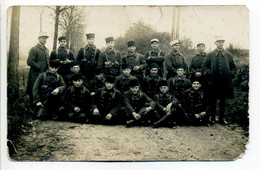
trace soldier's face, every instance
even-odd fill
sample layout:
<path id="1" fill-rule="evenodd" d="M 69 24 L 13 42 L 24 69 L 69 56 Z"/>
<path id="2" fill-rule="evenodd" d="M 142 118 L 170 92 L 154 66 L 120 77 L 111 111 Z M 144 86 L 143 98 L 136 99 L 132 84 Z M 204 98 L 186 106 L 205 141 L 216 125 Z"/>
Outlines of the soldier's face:
<path id="1" fill-rule="evenodd" d="M 150 68 L 150 72 L 152 76 L 154 76 L 158 74 L 158 69 L 156 68 L 152 68 L 151 70 Z"/>
<path id="2" fill-rule="evenodd" d="M 130 91 L 134 94 L 137 94 L 139 90 L 139 86 L 133 86 L 135 87 L 130 87 Z"/>
<path id="3" fill-rule="evenodd" d="M 159 43 L 157 42 L 152 42 L 151 45 L 152 49 L 158 49 L 159 47 Z"/>
<path id="4" fill-rule="evenodd" d="M 105 82 L 105 86 L 107 90 L 111 90 L 114 86 L 114 84 L 109 82 Z"/>
<path id="5" fill-rule="evenodd" d="M 132 69 L 127 68 L 123 70 L 122 71 L 124 76 L 128 76 L 126 77 L 130 76 L 131 70 Z"/>
<path id="6" fill-rule="evenodd" d="M 178 70 L 177 68 L 177 75 L 179 76 L 183 76 L 185 72 L 183 68 L 179 68 Z"/>
<path id="7" fill-rule="evenodd" d="M 107 43 L 107 46 L 109 49 L 113 49 L 115 45 L 114 41 L 111 41 Z"/>
<path id="8" fill-rule="evenodd" d="M 103 78 L 104 74 L 102 73 L 98 74 L 96 76 L 98 80 L 101 80 Z"/>
<path id="9" fill-rule="evenodd" d="M 168 92 L 169 88 L 168 86 L 161 86 L 160 89 L 161 93 L 166 94 Z"/>
<path id="10" fill-rule="evenodd" d="M 82 86 L 83 82 L 83 80 L 82 79 L 78 79 L 80 80 L 72 81 L 74 86 L 77 87 L 77 88 Z"/>
<path id="11" fill-rule="evenodd" d="M 216 41 L 215 43 L 218 49 L 223 49 L 224 43 L 224 41 Z"/>
<path id="12" fill-rule="evenodd" d="M 205 51 L 205 45 L 198 45 L 197 48 L 198 52 L 201 53 Z"/>
<path id="13" fill-rule="evenodd" d="M 201 86 L 201 85 L 198 81 L 194 81 L 192 84 L 192 88 L 195 90 L 198 90 Z"/>
<path id="14" fill-rule="evenodd" d="M 175 44 L 171 46 L 172 50 L 175 51 L 179 51 L 180 47 L 180 44 Z"/>
<path id="15" fill-rule="evenodd" d="M 65 47 L 67 44 L 66 40 L 62 40 L 60 41 L 59 42 L 59 43 L 61 47 Z"/>
<path id="16" fill-rule="evenodd" d="M 90 38 L 88 39 L 87 40 L 88 44 L 91 46 L 95 43 L 95 39 L 94 38 Z"/>
<path id="17" fill-rule="evenodd" d="M 70 70 L 72 71 L 70 72 L 77 73 L 80 71 L 80 67 L 77 65 L 72 67 L 71 68 Z"/>
<path id="18" fill-rule="evenodd" d="M 49 72 L 53 74 L 55 74 L 58 70 L 58 68 L 53 67 L 49 67 Z"/>
<path id="19" fill-rule="evenodd" d="M 129 48 L 128 46 L 128 51 L 131 52 L 135 52 L 136 51 L 136 47 L 134 46 L 130 46 Z"/>
<path id="20" fill-rule="evenodd" d="M 42 43 L 40 44 L 45 45 L 47 41 L 47 37 L 39 37 L 38 39 L 39 43 Z"/>

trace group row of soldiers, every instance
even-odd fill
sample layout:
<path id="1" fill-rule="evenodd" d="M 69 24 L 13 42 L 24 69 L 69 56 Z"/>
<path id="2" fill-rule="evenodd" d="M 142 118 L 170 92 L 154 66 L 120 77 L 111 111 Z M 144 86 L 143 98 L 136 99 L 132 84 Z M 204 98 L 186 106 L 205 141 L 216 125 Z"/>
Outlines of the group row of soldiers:
<path id="1" fill-rule="evenodd" d="M 158 39 L 151 39 L 151 50 L 142 55 L 137 52 L 134 40 L 127 43 L 128 51 L 125 56 L 121 56 L 119 51 L 115 49 L 114 37 L 109 37 L 105 39 L 107 46 L 106 50 L 102 53 L 94 44 L 96 35 L 92 33 L 86 34 L 87 40 L 87 45 L 80 49 L 75 59 L 73 52 L 66 48 L 66 36 L 59 37 L 59 47 L 51 52 L 50 57 L 47 48 L 44 46 L 48 37 L 45 32 L 40 34 L 38 38 L 39 43 L 30 50 L 27 62 L 31 68 L 30 70 L 27 91 L 29 95 L 31 104 L 38 118 L 48 118 L 81 122 L 109 124 L 126 124 L 127 126 L 144 125 L 152 125 L 153 127 L 166 126 L 173 127 L 177 124 L 214 124 L 216 115 L 216 103 L 219 98 L 220 102 L 219 122 L 225 124 L 224 116 L 225 110 L 225 99 L 233 97 L 232 80 L 236 71 L 236 67 L 234 63 L 232 54 L 223 49 L 224 39 L 218 36 L 215 42 L 217 48 L 207 55 L 205 52 L 205 44 L 201 43 L 197 44 L 198 54 L 194 56 L 189 67 L 188 67 L 184 57 L 178 52 L 181 44 L 178 40 L 170 41 L 171 51 L 167 56 L 165 52 L 160 50 Z"/>

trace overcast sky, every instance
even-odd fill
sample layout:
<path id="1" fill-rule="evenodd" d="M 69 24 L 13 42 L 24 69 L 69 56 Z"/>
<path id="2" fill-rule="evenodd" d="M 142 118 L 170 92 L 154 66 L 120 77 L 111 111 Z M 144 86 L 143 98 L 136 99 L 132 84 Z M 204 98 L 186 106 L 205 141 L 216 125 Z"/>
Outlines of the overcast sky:
<path id="1" fill-rule="evenodd" d="M 195 46 L 197 42 L 205 42 L 207 49 L 212 51 L 215 47 L 214 42 L 214 36 L 221 35 L 225 37 L 226 41 L 226 46 L 230 43 L 238 45 L 242 48 L 249 48 L 249 10 L 244 6 L 182 6 L 180 14 L 180 37 L 190 37 Z M 141 19 L 158 31 L 171 33 L 172 27 L 173 6 L 161 6 L 161 13 L 159 7 L 133 6 L 128 6 L 124 7 L 120 6 L 107 6 L 105 7 L 86 7 L 86 19 L 87 25 L 85 32 L 96 32 L 96 45 L 100 48 L 105 46 L 105 38 L 109 36 L 115 36 L 113 37 L 123 36 L 131 25 Z M 24 6 L 21 8 L 20 23 L 20 51 L 25 55 L 27 55 L 30 48 L 37 43 L 37 37 L 40 30 L 40 11 L 41 7 L 32 7 Z M 43 16 L 43 31 L 47 32 L 50 36 L 46 45 L 51 51 L 53 42 L 54 28 L 54 22 L 50 15 L 53 11 L 49 9 L 45 9 Z M 10 26 L 10 19 L 11 9 L 8 12 L 8 25 Z M 8 36 L 10 27 L 9 26 L 7 34 Z"/>

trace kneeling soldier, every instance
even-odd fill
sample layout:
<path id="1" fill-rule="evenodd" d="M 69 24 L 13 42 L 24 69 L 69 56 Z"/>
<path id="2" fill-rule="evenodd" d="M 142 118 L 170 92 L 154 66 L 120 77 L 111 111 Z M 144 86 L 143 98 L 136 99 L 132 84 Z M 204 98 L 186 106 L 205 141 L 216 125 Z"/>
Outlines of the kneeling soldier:
<path id="1" fill-rule="evenodd" d="M 190 88 L 184 92 L 183 101 L 183 107 L 185 110 L 185 111 L 189 117 L 191 124 L 196 125 L 207 123 L 209 123 L 209 117 L 206 111 L 207 110 L 205 106 L 204 99 L 204 94 L 202 90 L 201 91 L 201 86 L 200 79 L 196 78 L 193 78 L 192 81 L 192 87 Z"/>
<path id="2" fill-rule="evenodd" d="M 154 100 L 156 103 L 155 109 L 158 114 L 160 117 L 160 119 L 156 122 L 153 125 L 154 128 L 161 127 L 159 126 L 175 127 L 176 120 L 173 119 L 176 118 L 177 114 L 182 112 L 181 108 L 179 106 L 179 101 L 174 96 L 169 93 L 169 89 L 168 84 L 166 80 L 163 80 L 159 82 L 160 90 L 160 92 L 154 96 Z"/>
<path id="3" fill-rule="evenodd" d="M 60 116 L 68 120 L 78 122 L 87 122 L 90 114 L 91 99 L 89 90 L 87 88 L 83 86 L 83 75 L 80 73 L 73 75 L 73 77 L 71 78 L 73 85 L 67 89 L 63 97 L 63 103 L 61 108 L 60 109 Z"/>
<path id="4" fill-rule="evenodd" d="M 61 97 L 62 92 L 65 90 L 66 86 L 63 79 L 57 72 L 57 71 L 59 67 L 59 63 L 51 61 L 50 60 L 50 65 L 48 70 L 45 72 L 40 74 L 37 79 L 33 87 L 33 96 L 34 102 L 36 105 L 36 117 L 46 119 L 47 118 L 57 119 L 57 115 L 59 106 L 59 102 Z"/>
<path id="5" fill-rule="evenodd" d="M 122 64 L 122 74 L 116 78 L 115 84 L 115 88 L 121 92 L 122 93 L 129 90 L 129 81 L 133 79 L 138 79 L 130 74 L 131 72 L 130 65 L 128 64 Z"/>
<path id="6" fill-rule="evenodd" d="M 64 81 L 67 87 L 69 87 L 73 85 L 72 80 L 71 81 L 72 76 L 79 73 L 80 71 L 80 63 L 76 61 L 73 62 L 69 64 L 70 69 L 70 73 L 68 74 L 64 77 Z"/>
<path id="7" fill-rule="evenodd" d="M 95 71 L 95 75 L 94 79 L 93 79 L 90 81 L 85 83 L 87 88 L 90 90 L 91 94 L 91 96 L 94 96 L 97 90 L 100 88 L 104 87 L 105 83 L 105 77 L 104 79 L 103 69 L 99 68 L 98 67 Z"/>
<path id="8" fill-rule="evenodd" d="M 106 79 L 105 83 L 105 87 L 98 89 L 96 93 L 95 94 L 95 106 L 92 115 L 92 121 L 93 123 L 114 124 L 124 124 L 125 122 L 125 113 L 123 108 L 122 107 L 122 97 L 120 92 L 114 88 L 114 86 L 115 78 L 111 76 L 107 76 Z"/>
<path id="9" fill-rule="evenodd" d="M 126 125 L 129 127 L 132 126 L 136 125 L 140 125 L 143 123 L 149 123 L 149 121 L 154 121 L 155 119 L 154 114 L 152 111 L 155 105 L 155 102 L 151 99 L 144 93 L 139 90 L 140 88 L 139 82 L 138 79 L 134 79 L 129 82 L 130 90 L 125 92 L 123 95 L 124 99 L 125 107 L 127 110 L 127 118 L 128 120 Z"/>

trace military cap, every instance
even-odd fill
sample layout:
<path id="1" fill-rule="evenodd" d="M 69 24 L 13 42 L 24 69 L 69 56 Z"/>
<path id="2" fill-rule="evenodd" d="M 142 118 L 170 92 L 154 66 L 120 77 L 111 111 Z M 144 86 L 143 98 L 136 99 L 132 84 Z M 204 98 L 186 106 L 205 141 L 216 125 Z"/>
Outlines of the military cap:
<path id="1" fill-rule="evenodd" d="M 49 38 L 49 37 L 46 32 L 40 32 L 38 38 L 43 37 Z"/>
<path id="2" fill-rule="evenodd" d="M 108 37 L 105 39 L 106 43 L 108 43 L 112 41 L 114 41 L 114 37 Z"/>
<path id="3" fill-rule="evenodd" d="M 130 41 L 127 43 L 128 47 L 135 46 L 135 42 L 134 41 Z"/>
<path id="4" fill-rule="evenodd" d="M 130 70 L 131 66 L 127 63 L 123 63 L 122 66 L 122 70 L 129 68 Z"/>
<path id="5" fill-rule="evenodd" d="M 179 65 L 176 66 L 176 70 L 180 69 L 184 69 L 184 66 L 179 64 Z"/>
<path id="6" fill-rule="evenodd" d="M 153 63 L 150 65 L 150 69 L 155 68 L 159 68 L 159 67 L 157 63 Z"/>
<path id="7" fill-rule="evenodd" d="M 106 76 L 105 79 L 106 79 L 105 82 L 114 83 L 116 79 L 114 76 Z"/>
<path id="8" fill-rule="evenodd" d="M 136 79 L 131 79 L 129 82 L 129 87 L 132 87 L 139 86 L 139 80 L 135 78 Z"/>
<path id="9" fill-rule="evenodd" d="M 70 67 L 76 66 L 80 66 L 80 62 L 76 61 L 74 61 L 70 63 L 69 66 Z"/>
<path id="10" fill-rule="evenodd" d="M 215 36 L 215 42 L 220 41 L 225 41 L 224 37 L 222 36 Z"/>
<path id="11" fill-rule="evenodd" d="M 49 65 L 49 66 L 53 68 L 57 68 L 60 67 L 60 63 L 56 62 L 57 61 L 50 60 Z"/>
<path id="12" fill-rule="evenodd" d="M 153 39 L 152 38 L 151 43 L 155 42 L 159 43 L 159 40 L 157 39 Z"/>
<path id="13" fill-rule="evenodd" d="M 66 37 L 64 36 L 62 36 L 58 38 L 59 41 L 66 40 Z"/>
<path id="14" fill-rule="evenodd" d="M 159 87 L 164 86 L 169 86 L 166 80 L 163 80 L 159 81 Z"/>
<path id="15" fill-rule="evenodd" d="M 94 38 L 95 38 L 95 34 L 93 33 L 89 33 L 87 34 L 86 35 L 87 39 Z"/>
<path id="16" fill-rule="evenodd" d="M 199 45 L 204 45 L 204 46 L 206 45 L 202 42 L 200 42 L 197 44 L 197 48 Z"/>
<path id="17" fill-rule="evenodd" d="M 96 76 L 97 75 L 101 73 L 103 73 L 103 69 L 101 68 L 96 68 L 95 71 Z"/>
<path id="18" fill-rule="evenodd" d="M 180 44 L 180 41 L 176 39 L 170 42 L 170 46 L 172 46 L 176 44 Z"/>
<path id="19" fill-rule="evenodd" d="M 201 77 L 192 76 L 190 79 L 191 84 L 192 83 L 196 81 L 200 82 L 201 84 Z"/>
<path id="20" fill-rule="evenodd" d="M 83 75 L 81 73 L 77 73 L 75 74 L 71 77 L 71 79 L 72 81 L 83 80 Z"/>

